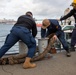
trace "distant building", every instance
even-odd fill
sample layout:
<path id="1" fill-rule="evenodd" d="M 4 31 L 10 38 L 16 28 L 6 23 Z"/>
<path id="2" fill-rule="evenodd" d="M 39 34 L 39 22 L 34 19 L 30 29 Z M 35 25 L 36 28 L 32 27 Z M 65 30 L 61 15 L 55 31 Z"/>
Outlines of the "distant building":
<path id="1" fill-rule="evenodd" d="M 15 24 L 17 22 L 15 20 L 11 19 L 7 19 L 3 18 L 5 19 L 0 19 L 0 24 Z"/>

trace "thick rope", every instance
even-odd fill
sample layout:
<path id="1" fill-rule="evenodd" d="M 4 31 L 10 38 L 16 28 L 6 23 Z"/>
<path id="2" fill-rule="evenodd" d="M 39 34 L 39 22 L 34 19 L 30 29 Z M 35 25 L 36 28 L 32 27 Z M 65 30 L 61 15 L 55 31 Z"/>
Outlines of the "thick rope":
<path id="1" fill-rule="evenodd" d="M 8 64 L 12 64 L 10 65 L 22 63 L 25 61 L 25 56 L 26 58 L 27 54 L 17 54 L 19 55 L 15 55 L 9 56 L 5 58 L 1 58 L 0 60 L 0 64 L 4 64 L 2 65 Z M 49 40 L 48 44 L 46 48 L 43 52 L 44 53 L 39 54 L 38 56 L 34 56 L 31 60 L 32 61 L 37 61 L 43 59 L 48 52 L 49 52 L 55 41 L 54 40 L 52 37 L 54 36 L 54 32 L 53 34 L 51 34 L 48 36 Z"/>

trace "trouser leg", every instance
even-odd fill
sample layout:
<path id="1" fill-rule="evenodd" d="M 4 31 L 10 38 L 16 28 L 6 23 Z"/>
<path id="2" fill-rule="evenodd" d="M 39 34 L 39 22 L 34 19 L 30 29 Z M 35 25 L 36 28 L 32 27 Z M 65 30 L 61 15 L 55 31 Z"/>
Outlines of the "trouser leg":
<path id="1" fill-rule="evenodd" d="M 32 58 L 34 56 L 36 48 L 36 44 L 32 44 L 31 48 L 30 46 L 28 46 L 29 50 L 27 56 Z"/>
<path id="2" fill-rule="evenodd" d="M 21 31 L 20 37 L 22 41 L 26 44 L 28 48 L 28 52 L 27 57 L 33 58 L 32 57 L 34 56 L 36 48 L 36 43 L 35 39 L 27 29 L 26 30 L 22 29 L 23 31 L 22 33 Z M 23 36 L 24 36 L 24 37 L 23 38 Z"/>
<path id="3" fill-rule="evenodd" d="M 64 35 L 63 31 L 59 37 L 60 42 L 62 43 L 63 47 L 66 51 L 66 53 L 67 51 L 66 56 L 69 57 L 71 56 L 69 48 L 64 36 Z"/>
<path id="4" fill-rule="evenodd" d="M 28 44 L 26 40 L 24 42 L 27 46 L 28 47 L 28 51 L 27 56 L 28 57 L 32 58 L 34 56 L 36 49 L 36 42 L 34 38 L 33 39 L 29 38 L 27 38 L 28 42 Z M 33 41 L 33 42 L 32 43 L 32 41 Z"/>
<path id="5" fill-rule="evenodd" d="M 5 41 L 4 45 L 0 48 L 0 58 L 13 46 L 19 39 L 14 35 L 11 33 L 10 33 L 8 37 Z"/>
<path id="6" fill-rule="evenodd" d="M 63 31 L 59 37 L 58 37 L 63 46 L 64 49 L 68 52 L 69 52 L 69 48 L 67 43 L 65 39 L 65 38 Z"/>
<path id="7" fill-rule="evenodd" d="M 71 51 L 75 51 L 75 48 L 74 47 L 76 43 L 76 29 L 74 29 L 72 33 L 71 44 Z"/>
<path id="8" fill-rule="evenodd" d="M 36 41 L 35 40 L 28 29 L 23 27 L 18 27 L 19 29 L 20 34 L 19 35 L 20 39 L 26 44 L 28 48 L 28 52 L 27 56 L 23 65 L 23 68 L 27 69 L 28 68 L 32 68 L 36 67 L 36 64 L 32 63 L 31 62 L 31 58 L 34 56 L 36 48 Z"/>

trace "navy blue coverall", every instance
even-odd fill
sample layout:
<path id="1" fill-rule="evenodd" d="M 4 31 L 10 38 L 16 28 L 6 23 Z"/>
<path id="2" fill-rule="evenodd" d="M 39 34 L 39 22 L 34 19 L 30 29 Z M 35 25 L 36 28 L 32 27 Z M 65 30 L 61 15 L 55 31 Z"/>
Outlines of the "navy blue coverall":
<path id="1" fill-rule="evenodd" d="M 68 14 L 61 18 L 60 19 L 61 21 L 67 19 L 69 17 L 73 16 L 75 20 L 75 28 L 73 29 L 71 41 L 71 47 L 74 47 L 76 43 L 76 9 L 73 8 Z"/>
<path id="2" fill-rule="evenodd" d="M 55 33 L 55 34 L 58 38 L 62 44 L 64 49 L 68 52 L 69 52 L 69 48 L 67 42 L 66 43 L 64 36 L 65 38 L 64 33 L 61 29 L 61 27 L 58 22 L 58 21 L 53 19 L 49 19 L 50 23 L 51 21 L 50 26 L 47 27 L 47 32 L 46 29 L 42 29 L 41 27 L 41 36 L 42 38 L 46 37 L 51 34 L 54 33 Z"/>
<path id="3" fill-rule="evenodd" d="M 19 17 L 16 23 L 12 28 L 9 35 L 7 37 L 4 44 L 0 49 L 0 58 L 11 48 L 14 44 L 20 40 L 21 40 L 26 44 L 28 48 L 28 52 L 27 57 L 33 58 L 32 57 L 34 56 L 36 48 L 36 44 L 35 37 L 37 33 L 36 23 L 35 22 L 31 16 L 27 15 L 23 15 Z M 32 35 L 31 33 L 32 31 Z"/>

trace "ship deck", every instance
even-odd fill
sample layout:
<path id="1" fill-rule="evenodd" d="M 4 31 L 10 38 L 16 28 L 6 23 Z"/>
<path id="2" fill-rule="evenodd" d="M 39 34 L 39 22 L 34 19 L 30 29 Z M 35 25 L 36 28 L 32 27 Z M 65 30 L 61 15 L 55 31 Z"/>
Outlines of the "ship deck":
<path id="1" fill-rule="evenodd" d="M 67 53 L 63 52 L 58 52 L 60 53 L 52 54 L 52 57 L 50 58 L 44 58 L 44 59 L 40 61 L 38 61 L 34 62 L 38 65 L 37 66 L 36 68 L 27 69 L 23 69 L 22 64 L 8 65 L 0 65 L 0 75 L 76 75 L 76 52 L 71 52 L 71 57 L 66 57 L 65 54 Z"/>

